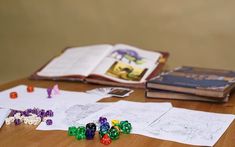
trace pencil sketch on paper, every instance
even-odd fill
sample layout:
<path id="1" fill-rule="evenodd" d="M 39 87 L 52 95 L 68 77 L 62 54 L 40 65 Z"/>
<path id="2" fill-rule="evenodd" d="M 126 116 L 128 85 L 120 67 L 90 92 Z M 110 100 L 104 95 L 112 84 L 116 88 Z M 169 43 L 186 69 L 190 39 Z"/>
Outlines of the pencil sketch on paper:
<path id="1" fill-rule="evenodd" d="M 229 125 L 234 118 L 232 115 L 218 114 L 206 112 L 196 111 L 184 109 L 177 108 L 173 108 L 161 118 L 152 123 L 150 126 L 148 126 L 147 130 L 157 138 L 173 140 L 174 141 L 181 142 L 189 144 L 205 143 L 205 145 L 209 143 L 215 143 L 223 133 Z"/>
<path id="2" fill-rule="evenodd" d="M 132 125 L 134 130 L 138 128 L 144 128 L 153 122 L 154 120 L 162 115 L 168 111 L 173 107 L 170 103 L 144 103 L 132 102 L 124 101 L 120 101 L 115 103 L 111 106 L 105 108 L 91 115 L 80 121 L 80 123 L 93 122 L 98 118 L 101 116 L 107 117 L 108 121 L 115 119 L 122 121 L 120 120 L 128 120 Z"/>
<path id="3" fill-rule="evenodd" d="M 65 111 L 66 116 L 64 120 L 65 120 L 66 124 L 69 126 L 73 126 L 73 125 L 77 126 L 80 125 L 79 122 L 79 120 L 83 119 L 90 115 L 91 114 L 92 114 L 104 108 L 110 104 L 106 103 L 92 103 L 94 104 L 79 105 L 79 104 L 72 106 Z M 97 119 L 98 121 L 98 118 Z"/>

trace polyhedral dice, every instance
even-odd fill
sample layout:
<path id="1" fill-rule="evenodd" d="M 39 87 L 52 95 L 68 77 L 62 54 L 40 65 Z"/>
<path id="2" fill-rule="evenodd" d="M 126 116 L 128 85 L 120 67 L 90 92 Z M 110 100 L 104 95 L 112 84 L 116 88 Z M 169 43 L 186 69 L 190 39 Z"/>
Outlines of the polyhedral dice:
<path id="1" fill-rule="evenodd" d="M 89 140 L 94 138 L 95 134 L 95 132 L 94 131 L 90 129 L 86 129 L 85 136 L 86 134 L 86 139 L 88 139 Z"/>
<path id="2" fill-rule="evenodd" d="M 111 127 L 108 133 L 110 138 L 113 140 L 114 140 L 118 139 L 120 134 L 119 133 L 119 132 L 116 128 L 112 127 Z"/>
<path id="3" fill-rule="evenodd" d="M 93 123 L 89 123 L 86 125 L 86 129 L 89 129 L 93 131 L 94 133 L 96 130 L 96 125 Z"/>
<path id="4" fill-rule="evenodd" d="M 100 125 L 101 125 L 107 122 L 107 118 L 105 117 L 100 117 L 99 120 Z"/>
<path id="5" fill-rule="evenodd" d="M 127 121 L 121 121 L 120 124 L 120 128 L 122 132 L 122 133 L 127 134 L 129 134 L 131 132 L 132 128 L 131 123 L 130 123 Z"/>
<path id="6" fill-rule="evenodd" d="M 75 139 L 82 140 L 80 139 L 85 139 L 86 137 L 85 133 L 86 131 L 85 127 L 81 126 L 77 128 L 77 133 L 75 137 L 77 138 Z"/>
<path id="7" fill-rule="evenodd" d="M 78 130 L 77 129 L 76 127 L 72 126 L 73 127 L 69 127 L 68 130 L 68 135 L 71 136 L 75 136 L 76 135 Z"/>
<path id="8" fill-rule="evenodd" d="M 109 134 L 105 134 L 100 141 L 101 143 L 107 145 L 111 143 L 111 140 L 109 136 L 107 135 Z"/>

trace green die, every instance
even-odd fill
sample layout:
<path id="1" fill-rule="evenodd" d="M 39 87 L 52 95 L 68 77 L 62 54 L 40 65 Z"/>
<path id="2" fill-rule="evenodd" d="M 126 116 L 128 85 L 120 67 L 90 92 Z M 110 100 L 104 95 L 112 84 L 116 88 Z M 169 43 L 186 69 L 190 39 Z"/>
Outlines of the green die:
<path id="1" fill-rule="evenodd" d="M 86 130 L 87 129 L 83 126 L 81 126 L 77 128 L 79 134 L 80 133 L 85 134 Z"/>
<path id="2" fill-rule="evenodd" d="M 75 136 L 77 140 L 81 140 L 86 138 L 86 135 L 84 134 L 79 134 L 79 133 Z"/>
<path id="3" fill-rule="evenodd" d="M 73 127 L 69 127 L 68 130 L 68 135 L 71 136 L 76 136 L 78 130 L 77 129 L 75 126 L 71 126 Z"/>
<path id="4" fill-rule="evenodd" d="M 120 124 L 120 126 L 122 133 L 127 134 L 129 134 L 131 132 L 132 128 L 131 123 L 130 123 L 127 121 L 121 121 Z"/>
<path id="5" fill-rule="evenodd" d="M 85 139 L 86 138 L 85 131 L 86 131 L 85 127 L 82 126 L 77 128 L 77 132 L 76 136 L 75 136 L 77 140 Z"/>
<path id="6" fill-rule="evenodd" d="M 113 140 L 114 140 L 118 139 L 120 134 L 119 135 L 119 131 L 114 127 L 111 127 L 108 133 L 109 137 Z"/>
<path id="7" fill-rule="evenodd" d="M 100 130 L 99 133 L 101 139 L 105 134 L 108 134 L 108 130 Z"/>

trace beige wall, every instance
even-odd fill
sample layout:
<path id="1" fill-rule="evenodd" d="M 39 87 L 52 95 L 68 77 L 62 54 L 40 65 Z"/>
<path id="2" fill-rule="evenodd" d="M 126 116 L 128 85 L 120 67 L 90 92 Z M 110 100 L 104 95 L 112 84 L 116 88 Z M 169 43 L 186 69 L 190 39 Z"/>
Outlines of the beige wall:
<path id="1" fill-rule="evenodd" d="M 52 57 L 60 52 L 64 47 L 71 46 L 77 46 L 101 43 L 125 43 L 148 49 L 153 49 L 167 51 L 171 54 L 167 67 L 171 68 L 182 65 L 187 65 L 228 69 L 235 70 L 235 64 L 234 60 L 235 54 L 235 1 L 223 0 L 218 1 L 214 0 L 179 0 L 175 1 L 163 0 L 96 0 L 53 0 L 0 0 L 0 83 L 27 76 L 46 62 Z"/>

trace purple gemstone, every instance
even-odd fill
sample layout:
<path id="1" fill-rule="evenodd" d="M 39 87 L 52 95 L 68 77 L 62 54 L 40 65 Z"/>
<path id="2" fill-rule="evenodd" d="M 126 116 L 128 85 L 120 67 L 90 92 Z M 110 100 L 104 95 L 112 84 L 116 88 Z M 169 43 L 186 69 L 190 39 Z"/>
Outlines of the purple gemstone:
<path id="1" fill-rule="evenodd" d="M 51 117 L 55 116 L 54 115 L 53 111 L 51 110 L 47 110 L 46 112 L 46 116 Z"/>
<path id="2" fill-rule="evenodd" d="M 19 125 L 21 123 L 20 119 L 15 119 L 14 121 L 15 125 Z"/>
<path id="3" fill-rule="evenodd" d="M 47 88 L 48 99 L 49 98 L 51 98 L 52 88 Z"/>
<path id="4" fill-rule="evenodd" d="M 47 119 L 46 122 L 47 125 L 52 125 L 53 121 L 51 119 Z"/>
<path id="5" fill-rule="evenodd" d="M 107 122 L 107 118 L 105 117 L 100 117 L 99 120 L 99 122 L 101 125 Z"/>

